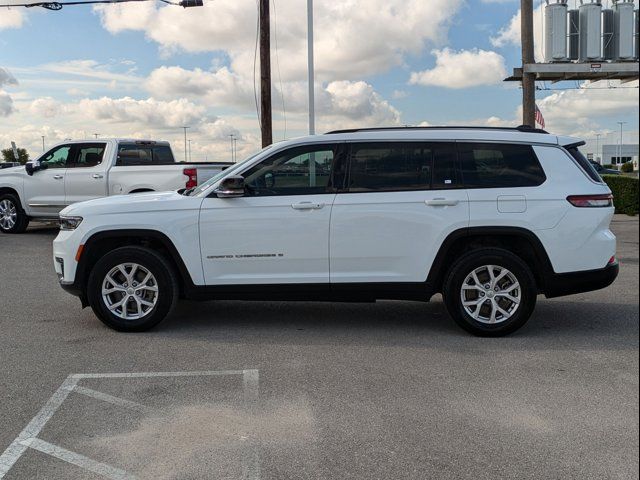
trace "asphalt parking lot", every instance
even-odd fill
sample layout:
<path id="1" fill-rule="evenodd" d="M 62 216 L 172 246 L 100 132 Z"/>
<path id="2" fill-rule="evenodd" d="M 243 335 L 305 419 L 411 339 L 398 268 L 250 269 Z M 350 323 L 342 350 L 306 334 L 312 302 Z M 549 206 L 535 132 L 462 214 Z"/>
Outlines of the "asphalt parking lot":
<path id="1" fill-rule="evenodd" d="M 26 235 L 0 236 L 0 451 L 11 450 L 0 461 L 0 479 L 152 478 L 157 479 L 494 479 L 499 478 L 638 479 L 638 218 L 616 216 L 612 228 L 618 236 L 621 273 L 615 284 L 603 291 L 552 300 L 540 299 L 531 321 L 515 335 L 499 339 L 477 339 L 459 330 L 447 316 L 439 298 L 428 304 L 389 301 L 370 304 L 272 303 L 230 302 L 184 303 L 154 331 L 138 334 L 117 333 L 103 326 L 90 311 L 60 289 L 51 263 L 51 243 L 57 231 L 47 226 L 34 226 Z"/>

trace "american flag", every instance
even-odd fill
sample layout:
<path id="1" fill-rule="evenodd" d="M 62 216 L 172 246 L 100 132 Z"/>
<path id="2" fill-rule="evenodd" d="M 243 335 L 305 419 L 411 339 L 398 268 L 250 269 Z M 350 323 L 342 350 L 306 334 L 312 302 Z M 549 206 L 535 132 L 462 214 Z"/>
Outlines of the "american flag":
<path id="1" fill-rule="evenodd" d="M 543 116 L 539 108 L 536 103 L 535 110 L 535 122 L 539 124 L 543 130 L 545 127 L 545 121 Z"/>

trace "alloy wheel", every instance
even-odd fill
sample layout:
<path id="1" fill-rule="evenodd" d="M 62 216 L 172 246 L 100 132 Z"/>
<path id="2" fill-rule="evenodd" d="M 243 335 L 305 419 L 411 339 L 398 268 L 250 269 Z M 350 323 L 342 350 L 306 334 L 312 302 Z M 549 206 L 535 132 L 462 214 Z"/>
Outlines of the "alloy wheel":
<path id="1" fill-rule="evenodd" d="M 5 199 L 0 202 L 0 227 L 4 230 L 8 230 L 12 229 L 15 225 L 17 220 L 17 210 L 16 206 L 10 199 Z"/>
<path id="2" fill-rule="evenodd" d="M 102 283 L 102 299 L 109 311 L 116 316 L 125 320 L 138 320 L 148 315 L 157 304 L 159 292 L 157 281 L 154 275 L 144 266 L 134 263 L 122 263 L 112 268 L 105 276 Z"/>
<path id="3" fill-rule="evenodd" d="M 476 321 L 487 324 L 497 324 L 507 321 L 516 313 L 521 302 L 522 290 L 518 281 L 514 274 L 506 268 L 495 265 L 485 265 L 475 269 L 467 275 L 461 287 L 460 296 L 464 310 Z"/>

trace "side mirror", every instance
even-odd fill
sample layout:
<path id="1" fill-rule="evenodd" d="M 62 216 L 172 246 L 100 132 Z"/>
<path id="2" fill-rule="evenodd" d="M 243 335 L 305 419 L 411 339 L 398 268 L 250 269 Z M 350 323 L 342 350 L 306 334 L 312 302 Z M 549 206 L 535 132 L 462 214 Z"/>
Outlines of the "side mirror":
<path id="1" fill-rule="evenodd" d="M 38 170 L 40 166 L 40 162 L 36 160 L 32 161 L 28 161 L 25 165 L 25 169 L 27 174 L 31 176 Z"/>
<path id="2" fill-rule="evenodd" d="M 214 192 L 218 198 L 228 198 L 241 197 L 245 195 L 245 188 L 244 177 L 237 175 L 239 176 L 231 176 L 224 178 L 216 188 Z"/>

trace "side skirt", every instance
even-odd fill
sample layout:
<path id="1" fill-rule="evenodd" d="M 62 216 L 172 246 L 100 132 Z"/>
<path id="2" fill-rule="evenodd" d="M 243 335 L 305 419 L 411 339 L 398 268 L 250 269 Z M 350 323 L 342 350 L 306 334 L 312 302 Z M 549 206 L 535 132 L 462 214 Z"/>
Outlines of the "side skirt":
<path id="1" fill-rule="evenodd" d="M 383 299 L 392 300 L 410 300 L 428 302 L 433 294 L 433 292 L 424 281 L 416 283 L 359 283 L 337 284 L 285 284 L 249 285 L 191 286 L 185 290 L 185 298 L 193 300 L 244 300 L 267 301 L 319 301 L 342 302 L 372 302 Z"/>

